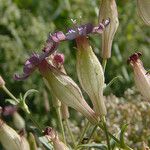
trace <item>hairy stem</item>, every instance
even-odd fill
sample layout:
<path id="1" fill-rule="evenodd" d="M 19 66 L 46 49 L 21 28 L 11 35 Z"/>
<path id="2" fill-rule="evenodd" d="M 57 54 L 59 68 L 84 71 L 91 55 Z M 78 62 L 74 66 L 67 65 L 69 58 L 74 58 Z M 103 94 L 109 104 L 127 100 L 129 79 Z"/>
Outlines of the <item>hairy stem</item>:
<path id="1" fill-rule="evenodd" d="M 70 128 L 70 126 L 68 120 L 69 119 L 65 119 L 64 121 L 67 129 L 72 141 L 74 148 L 76 144 L 75 142 L 75 139 Z"/>
<path id="2" fill-rule="evenodd" d="M 6 86 L 2 86 L 2 88 L 6 93 L 6 94 L 12 98 L 18 105 L 19 103 L 19 102 L 17 98 L 8 90 Z"/>
<path id="3" fill-rule="evenodd" d="M 111 150 L 110 142 L 109 135 L 107 127 L 107 125 L 105 117 L 102 118 L 104 133 L 105 131 L 106 138 L 108 149 L 109 150 Z"/>
<path id="4" fill-rule="evenodd" d="M 63 141 L 66 145 L 66 139 L 65 135 L 64 128 L 62 121 L 61 110 L 60 112 L 60 107 L 56 107 L 56 111 L 58 118 L 60 128 L 62 133 Z"/>
<path id="5" fill-rule="evenodd" d="M 83 139 L 85 134 L 88 130 L 91 125 L 89 121 L 88 121 L 83 130 L 80 137 L 79 138 L 78 145 L 81 144 L 81 143 Z"/>

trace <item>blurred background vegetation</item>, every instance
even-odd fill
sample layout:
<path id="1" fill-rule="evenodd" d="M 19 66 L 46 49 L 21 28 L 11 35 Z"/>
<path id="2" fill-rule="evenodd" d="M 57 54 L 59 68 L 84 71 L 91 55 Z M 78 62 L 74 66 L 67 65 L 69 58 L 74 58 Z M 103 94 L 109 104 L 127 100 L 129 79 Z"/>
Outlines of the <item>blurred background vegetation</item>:
<path id="1" fill-rule="evenodd" d="M 65 31 L 72 26 L 71 19 L 77 19 L 78 23 L 81 24 L 89 22 L 96 24 L 98 23 L 98 13 L 100 0 L 52 0 L 0 0 L 0 73 L 6 81 L 6 85 L 12 92 L 17 97 L 21 91 L 23 93 L 27 90 L 33 88 L 39 90 L 39 94 L 34 97 L 30 97 L 29 106 L 38 122 L 40 120 L 41 125 L 56 124 L 55 114 L 51 105 L 51 101 L 49 101 L 51 109 L 49 115 L 46 115 L 45 105 L 46 101 L 45 99 L 50 99 L 47 93 L 48 93 L 38 72 L 34 72 L 30 78 L 25 81 L 18 82 L 13 80 L 14 73 L 18 72 L 22 73 L 22 68 L 25 61 L 33 51 L 40 52 L 47 38 L 48 34 L 60 30 Z M 127 64 L 127 60 L 130 55 L 136 51 L 141 51 L 143 54 L 143 59 L 144 65 L 148 70 L 150 66 L 149 62 L 150 50 L 148 49 L 150 45 L 150 31 L 148 27 L 143 24 L 137 13 L 136 0 L 116 0 L 118 8 L 120 25 L 114 40 L 112 51 L 112 56 L 108 62 L 105 75 L 106 77 L 106 83 L 116 76 L 121 75 L 123 78 L 115 82 L 107 92 L 106 95 L 113 94 L 121 98 L 117 101 L 122 104 L 122 99 L 124 99 L 126 105 L 130 103 L 138 108 L 137 103 L 143 105 L 141 102 L 137 102 L 132 92 L 133 104 L 130 99 L 126 98 L 124 93 L 134 86 L 131 68 Z M 76 50 L 74 41 L 69 42 L 60 43 L 59 51 L 65 53 L 65 67 L 69 75 L 78 83 L 75 67 L 76 57 L 75 52 Z M 100 52 L 101 54 L 101 46 L 100 37 L 95 35 L 90 37 L 91 43 L 96 54 L 101 62 Z M 6 96 L 1 90 L 0 93 L 0 105 L 5 106 L 4 100 Z M 148 136 L 143 129 L 147 125 L 142 125 L 140 129 L 143 131 L 144 140 L 148 139 Z M 130 144 L 136 143 L 143 140 L 143 138 L 137 137 L 137 139 Z M 71 119 L 75 122 L 76 114 L 73 110 Z M 124 122 L 127 123 L 128 118 L 124 118 Z M 148 118 L 149 113 L 145 112 Z M 113 116 L 112 120 L 118 116 Z M 130 133 L 130 137 L 132 137 L 133 133 Z M 138 122 L 141 122 L 140 118 Z M 136 130 L 134 134 L 137 134 Z M 131 108 L 126 106 L 127 108 Z"/>

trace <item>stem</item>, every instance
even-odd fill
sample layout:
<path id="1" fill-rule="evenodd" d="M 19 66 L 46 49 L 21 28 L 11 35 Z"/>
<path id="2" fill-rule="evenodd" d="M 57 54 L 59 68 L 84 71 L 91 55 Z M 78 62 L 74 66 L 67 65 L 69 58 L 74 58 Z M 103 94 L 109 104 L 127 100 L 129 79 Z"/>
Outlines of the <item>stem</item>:
<path id="1" fill-rule="evenodd" d="M 2 88 L 6 93 L 6 94 L 12 98 L 15 102 L 19 104 L 19 102 L 15 96 L 8 90 L 6 86 L 2 86 Z"/>
<path id="2" fill-rule="evenodd" d="M 109 134 L 107 128 L 106 120 L 105 117 L 102 118 L 104 130 L 106 137 L 107 144 L 108 148 L 108 150 L 111 150 L 110 142 L 109 138 Z"/>
<path id="3" fill-rule="evenodd" d="M 39 130 L 42 134 L 42 129 L 36 121 L 35 121 L 30 113 L 25 110 L 27 109 L 25 109 L 22 107 L 21 107 L 23 111 L 24 109 L 24 111 L 28 116 L 30 119 L 35 125 Z M 8 90 L 6 86 L 3 86 L 2 88 L 6 93 L 8 95 L 18 104 L 20 103 L 16 97 Z"/>
<path id="4" fill-rule="evenodd" d="M 71 8 L 70 1 L 68 0 L 63 1 L 65 2 L 66 7 L 69 12 L 71 11 Z"/>
<path id="5" fill-rule="evenodd" d="M 37 128 L 42 134 L 43 132 L 43 131 L 39 124 L 36 122 L 31 114 L 27 113 L 27 115 L 29 118 Z"/>
<path id="6" fill-rule="evenodd" d="M 70 128 L 69 124 L 68 119 L 65 119 L 65 123 L 69 134 L 71 138 L 74 148 L 75 146 L 75 139 Z"/>
<path id="7" fill-rule="evenodd" d="M 104 72 L 105 72 L 106 67 L 107 63 L 107 58 L 103 58 L 102 64 Z"/>
<path id="8" fill-rule="evenodd" d="M 91 139 L 93 136 L 93 135 L 95 132 L 98 126 L 99 125 L 95 125 L 87 141 L 87 143 L 89 143 Z"/>
<path id="9" fill-rule="evenodd" d="M 81 144 L 81 143 L 83 139 L 85 134 L 89 128 L 91 124 L 90 123 L 89 121 L 88 121 L 83 130 L 80 137 L 79 136 L 79 140 L 78 145 Z"/>
<path id="10" fill-rule="evenodd" d="M 60 112 L 60 107 L 56 107 L 56 111 L 58 118 L 60 128 L 62 133 L 63 141 L 66 145 L 66 139 L 63 125 L 62 121 L 61 110 Z"/>

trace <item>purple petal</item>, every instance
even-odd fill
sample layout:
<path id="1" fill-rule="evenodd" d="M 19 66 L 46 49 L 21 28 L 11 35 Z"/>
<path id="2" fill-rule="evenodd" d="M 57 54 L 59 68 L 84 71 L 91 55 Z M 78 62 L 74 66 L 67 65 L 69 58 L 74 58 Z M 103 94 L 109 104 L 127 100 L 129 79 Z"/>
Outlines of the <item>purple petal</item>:
<path id="1" fill-rule="evenodd" d="M 53 41 L 51 37 L 48 37 L 51 39 L 48 39 L 43 49 L 43 53 L 44 51 L 47 55 L 46 56 L 50 55 L 51 54 L 57 49 L 58 45 L 58 43 Z"/>
<path id="2" fill-rule="evenodd" d="M 16 113 L 17 109 L 15 106 L 10 106 L 12 105 L 8 106 L 5 106 L 2 111 L 2 114 L 5 116 L 13 115 L 15 111 Z"/>
<path id="3" fill-rule="evenodd" d="M 70 29 L 66 34 L 66 39 L 71 40 L 72 40 L 80 36 L 85 36 L 92 32 L 93 30 L 93 25 L 91 23 L 87 23 L 89 24 L 82 25 L 74 29 Z"/>
<path id="4" fill-rule="evenodd" d="M 99 34 L 103 33 L 105 27 L 101 22 L 98 27 L 94 27 L 93 29 L 93 33 L 99 33 Z"/>
<path id="5" fill-rule="evenodd" d="M 110 23 L 111 19 L 110 21 L 110 18 L 109 18 L 105 20 L 102 21 L 104 22 L 102 22 L 105 27 L 107 27 Z"/>
<path id="6" fill-rule="evenodd" d="M 23 68 L 23 72 L 26 74 L 30 74 L 34 71 L 35 67 L 36 66 L 28 61 L 26 61 L 30 63 L 25 63 L 24 67 Z"/>
<path id="7" fill-rule="evenodd" d="M 15 79 L 13 80 L 21 81 L 26 79 L 31 75 L 29 74 L 25 74 L 21 75 L 15 74 L 13 78 Z"/>
<path id="8" fill-rule="evenodd" d="M 28 60 L 29 62 L 35 65 L 37 65 L 39 63 L 40 59 L 39 60 L 39 55 L 35 53 L 34 52 Z"/>
<path id="9" fill-rule="evenodd" d="M 72 40 L 79 36 L 78 31 L 76 31 L 72 29 L 70 29 L 66 34 L 66 39 L 68 40 Z"/>
<path id="10" fill-rule="evenodd" d="M 26 61 L 24 66 L 23 69 L 23 73 L 24 74 L 20 75 L 15 74 L 14 77 L 15 80 L 24 80 L 28 78 L 31 74 L 33 71 L 34 73 L 34 71 L 39 63 L 41 62 L 38 54 L 34 53 L 33 53 L 31 57 Z"/>
<path id="11" fill-rule="evenodd" d="M 93 25 L 90 23 L 86 23 L 88 24 L 82 25 L 77 29 L 79 30 L 80 29 L 79 33 L 80 31 L 80 35 L 86 36 L 86 35 L 91 33 L 93 30 Z"/>
<path id="12" fill-rule="evenodd" d="M 53 40 L 54 41 L 57 43 L 58 42 L 65 40 L 66 38 L 65 34 L 63 32 L 59 31 L 60 32 L 57 32 L 52 35 L 51 36 L 51 37 Z"/>

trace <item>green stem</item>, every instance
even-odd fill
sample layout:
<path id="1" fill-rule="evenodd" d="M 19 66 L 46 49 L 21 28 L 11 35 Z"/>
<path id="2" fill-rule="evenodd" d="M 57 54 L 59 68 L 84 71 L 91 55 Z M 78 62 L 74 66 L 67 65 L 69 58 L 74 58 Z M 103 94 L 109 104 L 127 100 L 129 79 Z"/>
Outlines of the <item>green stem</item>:
<path id="1" fill-rule="evenodd" d="M 24 109 L 24 111 L 28 116 L 30 119 L 35 125 L 39 130 L 42 134 L 42 129 L 37 122 L 33 119 L 32 115 L 28 112 L 27 113 L 27 109 L 25 109 L 22 107 L 21 107 L 23 111 Z M 19 101 L 7 88 L 8 87 L 4 86 L 2 88 L 6 93 L 8 96 L 9 96 L 19 105 L 20 102 Z"/>
<path id="2" fill-rule="evenodd" d="M 103 58 L 102 64 L 104 72 L 105 72 L 106 67 L 107 63 L 107 58 Z"/>
<path id="3" fill-rule="evenodd" d="M 37 128 L 42 134 L 43 132 L 43 131 L 39 124 L 36 122 L 30 112 L 30 115 L 28 112 L 27 115 L 29 118 Z"/>
<path id="4" fill-rule="evenodd" d="M 91 125 L 89 121 L 88 121 L 83 130 L 80 137 L 79 136 L 79 140 L 78 145 L 81 144 L 81 143 L 83 139 L 85 134 L 88 130 Z"/>
<path id="5" fill-rule="evenodd" d="M 12 98 L 15 102 L 19 104 L 19 102 L 17 98 L 8 90 L 6 86 L 2 86 L 2 88 L 6 93 L 6 94 Z"/>
<path id="6" fill-rule="evenodd" d="M 93 136 L 93 135 L 95 132 L 98 126 L 99 125 L 95 125 L 87 141 L 87 143 L 89 143 L 91 139 Z"/>
<path id="7" fill-rule="evenodd" d="M 63 141 L 66 145 L 66 139 L 63 125 L 62 120 L 61 112 L 60 107 L 56 107 L 56 111 L 58 118 L 60 128 L 62 133 Z"/>
<path id="8" fill-rule="evenodd" d="M 107 145 L 108 146 L 108 150 L 111 150 L 110 142 L 109 138 L 109 134 L 108 131 L 105 117 L 102 118 L 103 125 L 104 129 L 103 127 L 106 137 Z"/>
<path id="9" fill-rule="evenodd" d="M 68 0 L 63 1 L 65 2 L 66 7 L 69 12 L 71 11 L 71 8 L 70 1 Z"/>
<path id="10" fill-rule="evenodd" d="M 64 120 L 69 134 L 71 138 L 74 148 L 75 146 L 75 139 L 70 128 L 69 124 L 68 119 L 66 119 Z"/>

